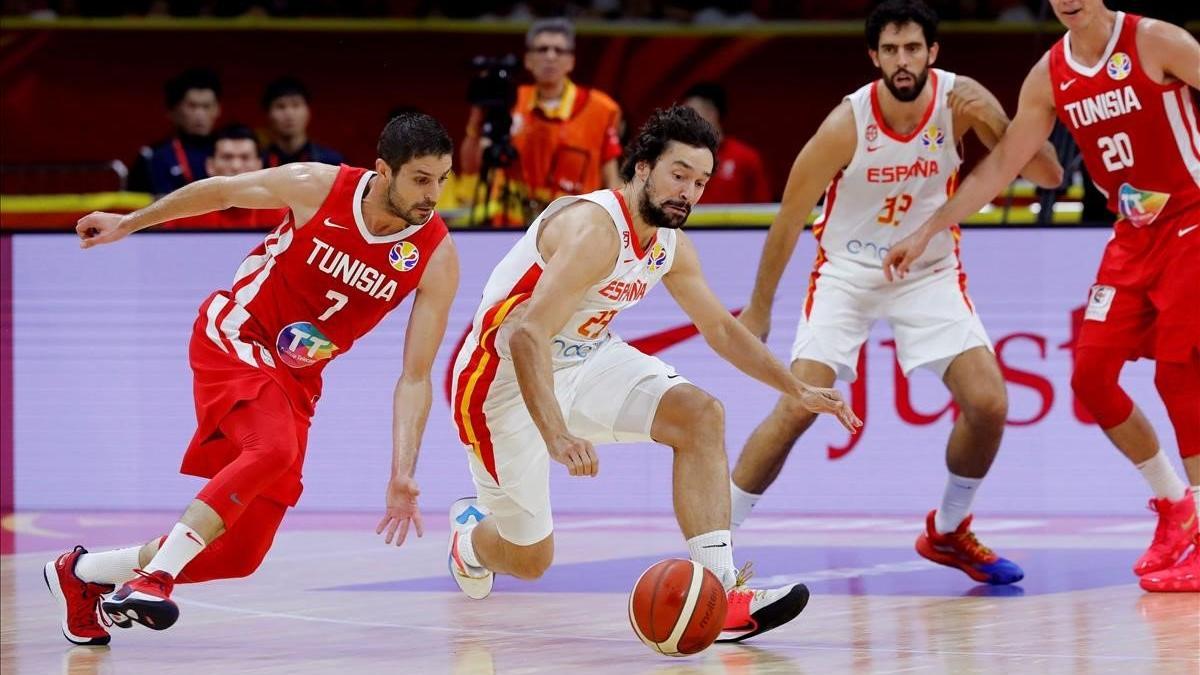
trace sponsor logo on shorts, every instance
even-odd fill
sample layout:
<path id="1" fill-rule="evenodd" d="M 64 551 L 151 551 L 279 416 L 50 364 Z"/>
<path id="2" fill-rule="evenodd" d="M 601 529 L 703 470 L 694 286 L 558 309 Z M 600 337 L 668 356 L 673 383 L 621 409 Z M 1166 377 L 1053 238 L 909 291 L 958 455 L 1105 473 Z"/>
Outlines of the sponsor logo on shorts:
<path id="1" fill-rule="evenodd" d="M 846 249 L 848 253 L 857 257 L 865 256 L 874 260 L 881 262 L 886 256 L 890 248 L 869 241 L 865 242 L 857 239 L 851 239 L 846 244 Z"/>
<path id="2" fill-rule="evenodd" d="M 567 340 L 561 337 L 557 337 L 552 341 L 553 351 L 553 356 L 558 359 L 581 360 L 586 359 L 602 342 L 578 342 Z"/>
<path id="3" fill-rule="evenodd" d="M 1090 291 L 1089 299 L 1085 313 L 1084 319 L 1102 322 L 1106 321 L 1107 315 L 1112 305 L 1116 291 L 1115 287 L 1104 285 L 1093 285 Z"/>
<path id="4" fill-rule="evenodd" d="M 276 341 L 276 350 L 284 363 L 293 368 L 304 368 L 323 360 L 329 359 L 338 348 L 315 326 L 308 322 L 297 322 L 285 326 L 280 332 Z"/>

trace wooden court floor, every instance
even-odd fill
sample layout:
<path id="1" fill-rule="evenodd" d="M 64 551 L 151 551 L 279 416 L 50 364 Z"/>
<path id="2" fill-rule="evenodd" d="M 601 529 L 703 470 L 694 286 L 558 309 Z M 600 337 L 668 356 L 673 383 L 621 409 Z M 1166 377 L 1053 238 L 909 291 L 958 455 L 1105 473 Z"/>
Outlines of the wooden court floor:
<path id="1" fill-rule="evenodd" d="M 754 560 L 758 583 L 775 584 L 804 579 L 814 598 L 798 621 L 740 646 L 716 646 L 694 657 L 673 659 L 655 654 L 635 640 L 625 615 L 626 593 L 639 572 L 658 559 L 683 555 L 683 545 L 670 518 L 584 515 L 558 517 L 556 566 L 537 583 L 500 579 L 491 598 L 476 603 L 459 594 L 445 571 L 445 530 L 434 529 L 400 549 L 386 546 L 373 535 L 374 515 L 299 514 L 290 517 L 262 568 L 251 578 L 176 588 L 182 618 L 170 631 L 116 630 L 109 648 L 71 647 L 60 635 L 55 609 L 40 576 L 43 563 L 78 542 L 97 550 L 148 537 L 170 524 L 172 513 L 23 513 L 5 519 L 10 553 L 0 558 L 0 669 L 5 673 L 255 673 L 367 675 L 373 673 L 446 673 L 458 675 L 631 673 L 752 675 L 762 673 L 1109 673 L 1200 674 L 1200 596 L 1151 595 L 1140 592 L 1128 567 L 1148 540 L 1154 523 L 1145 519 L 979 519 L 977 529 L 984 541 L 1024 566 L 1028 577 L 1019 586 L 995 590 L 917 558 L 911 547 L 921 517 L 757 517 L 736 535 L 737 561 Z"/>

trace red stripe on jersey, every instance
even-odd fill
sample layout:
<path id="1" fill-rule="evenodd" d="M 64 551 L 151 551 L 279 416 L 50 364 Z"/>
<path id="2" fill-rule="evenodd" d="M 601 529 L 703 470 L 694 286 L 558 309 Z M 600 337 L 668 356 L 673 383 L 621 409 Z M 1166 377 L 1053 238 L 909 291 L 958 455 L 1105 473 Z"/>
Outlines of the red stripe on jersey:
<path id="1" fill-rule="evenodd" d="M 630 236 L 630 242 L 635 255 L 639 260 L 645 257 L 645 251 L 652 247 L 656 240 L 656 234 L 652 236 L 647 245 L 643 247 L 634 228 L 632 218 L 627 204 L 622 194 L 619 190 L 613 190 L 614 193 L 623 213 Z"/>
<path id="2" fill-rule="evenodd" d="M 822 214 L 813 226 L 813 233 L 817 243 L 817 252 L 810 278 L 804 306 L 804 312 L 806 320 L 810 316 L 814 299 L 815 289 L 820 273 L 820 268 L 827 260 L 825 253 L 821 245 L 821 238 L 825 228 L 825 224 L 832 215 L 836 201 L 838 185 L 843 176 L 843 172 L 839 171 L 832 181 L 826 193 L 826 203 Z"/>
<path id="3" fill-rule="evenodd" d="M 961 229 L 957 224 L 949 228 L 955 244 L 954 253 L 958 275 L 959 288 L 964 302 L 970 311 L 974 313 L 973 305 L 967 293 L 967 276 L 963 267 L 960 255 L 960 243 L 962 235 Z"/>
<path id="4" fill-rule="evenodd" d="M 935 70 L 929 69 L 929 78 L 932 88 L 932 96 L 921 120 L 909 134 L 900 134 L 889 127 L 882 112 L 878 96 L 879 79 L 873 83 L 870 93 L 870 100 L 873 114 L 878 127 L 889 137 L 900 142 L 907 143 L 916 137 L 918 133 L 924 130 L 935 109 L 938 98 L 938 78 Z"/>
<path id="5" fill-rule="evenodd" d="M 496 304 L 485 313 L 480 324 L 480 334 L 467 365 L 459 375 L 452 414 L 462 442 L 471 447 L 494 480 L 500 482 L 496 468 L 493 447 L 484 409 L 485 402 L 499 367 L 500 359 L 495 348 L 496 332 L 513 309 L 530 298 L 542 271 L 541 266 L 533 265 L 518 281 L 505 299 Z"/>

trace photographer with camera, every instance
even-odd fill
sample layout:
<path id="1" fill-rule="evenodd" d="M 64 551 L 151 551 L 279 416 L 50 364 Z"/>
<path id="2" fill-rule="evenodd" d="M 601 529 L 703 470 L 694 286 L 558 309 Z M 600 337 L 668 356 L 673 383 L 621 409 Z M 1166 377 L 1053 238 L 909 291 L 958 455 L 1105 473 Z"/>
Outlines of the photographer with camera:
<path id="1" fill-rule="evenodd" d="M 621 115 L 619 107 L 606 93 L 578 85 L 568 78 L 574 67 L 575 32 L 572 23 L 563 18 L 535 21 L 527 32 L 524 65 L 534 78 L 534 84 L 515 86 L 516 57 L 491 58 L 477 57 L 473 63 L 477 73 L 467 94 L 472 106 L 459 160 L 464 174 L 480 176 L 475 205 L 487 204 L 482 217 L 472 217 L 472 222 L 485 221 L 495 226 L 524 227 L 552 200 L 563 195 L 578 194 L 621 185 L 616 164 L 621 152 L 618 136 Z"/>

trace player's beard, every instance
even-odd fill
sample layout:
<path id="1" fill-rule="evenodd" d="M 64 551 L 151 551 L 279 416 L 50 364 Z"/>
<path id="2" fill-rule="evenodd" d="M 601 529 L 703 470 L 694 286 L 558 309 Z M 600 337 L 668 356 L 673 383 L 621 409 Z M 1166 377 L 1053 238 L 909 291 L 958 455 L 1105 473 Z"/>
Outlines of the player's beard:
<path id="1" fill-rule="evenodd" d="M 663 227 L 671 229 L 678 229 L 682 227 L 690 214 L 691 206 L 682 200 L 666 200 L 661 205 L 654 202 L 654 194 L 650 186 L 650 181 L 648 178 L 640 197 L 638 207 L 639 214 L 644 221 L 655 227 Z M 665 207 L 669 205 L 675 206 L 685 211 L 682 215 L 667 211 Z"/>
<path id="2" fill-rule="evenodd" d="M 386 208 L 392 216 L 402 219 L 410 225 L 415 226 L 421 225 L 428 221 L 431 216 L 436 204 L 426 202 L 410 205 L 406 205 L 395 197 L 390 188 L 386 198 Z M 419 209 L 424 207 L 429 208 L 428 212 L 423 214 Z"/>
<path id="3" fill-rule="evenodd" d="M 898 100 L 902 102 L 910 102 L 918 98 L 923 90 L 927 80 L 929 70 L 927 64 L 919 74 L 903 69 L 899 69 L 889 77 L 884 78 L 885 85 L 893 96 Z M 894 79 L 901 71 L 908 74 L 913 78 L 914 83 L 911 87 L 899 88 L 894 84 Z"/>

